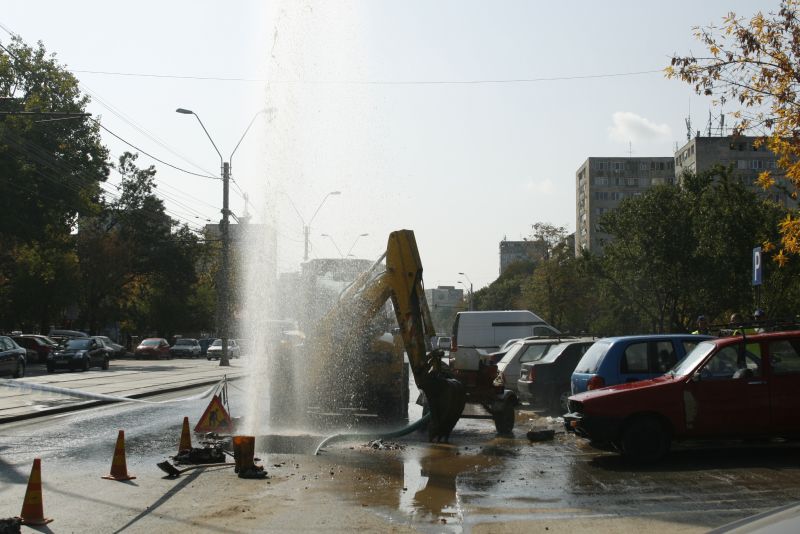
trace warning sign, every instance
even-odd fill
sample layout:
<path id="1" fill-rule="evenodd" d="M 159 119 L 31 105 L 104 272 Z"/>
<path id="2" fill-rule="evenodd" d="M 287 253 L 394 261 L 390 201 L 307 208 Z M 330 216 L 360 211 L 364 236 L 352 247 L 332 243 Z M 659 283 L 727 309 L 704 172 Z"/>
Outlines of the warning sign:
<path id="1" fill-rule="evenodd" d="M 215 395 L 211 401 L 200 419 L 194 429 L 195 432 L 232 432 L 232 421 L 229 415 L 225 409 L 218 395 Z"/>

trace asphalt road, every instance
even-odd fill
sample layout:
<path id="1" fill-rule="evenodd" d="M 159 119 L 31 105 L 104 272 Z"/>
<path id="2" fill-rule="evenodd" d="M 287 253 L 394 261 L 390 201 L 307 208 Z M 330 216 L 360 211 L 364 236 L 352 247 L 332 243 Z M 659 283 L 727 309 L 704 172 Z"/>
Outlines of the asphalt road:
<path id="1" fill-rule="evenodd" d="M 452 444 L 430 445 L 418 433 L 390 442 L 388 448 L 372 448 L 365 440 L 337 443 L 315 457 L 309 453 L 323 436 L 299 432 L 258 436 L 257 452 L 271 477 L 266 481 L 240 480 L 228 469 L 189 473 L 176 480 L 166 479 L 154 465 L 176 452 L 183 416 L 195 423 L 207 405 L 207 400 L 164 404 L 115 404 L 0 426 L 0 518 L 19 514 L 32 460 L 41 457 L 45 515 L 56 519 L 47 527 L 53 532 L 282 532 L 290 531 L 441 532 L 637 532 L 655 528 L 662 532 L 701 532 L 760 511 L 800 500 L 800 449 L 792 443 L 728 444 L 711 448 L 685 448 L 674 451 L 665 462 L 646 468 L 627 465 L 617 455 L 595 451 L 573 435 L 557 434 L 553 441 L 532 443 L 525 438 L 527 428 L 547 426 L 548 420 L 520 411 L 514 438 L 497 438 L 490 420 L 461 420 L 453 433 Z M 125 429 L 128 470 L 138 478 L 123 484 L 99 479 L 109 471 L 118 429 Z M 248 401 L 233 383 L 229 397 L 234 417 Z M 152 398 L 158 400 L 181 398 L 199 392 L 203 388 Z"/>

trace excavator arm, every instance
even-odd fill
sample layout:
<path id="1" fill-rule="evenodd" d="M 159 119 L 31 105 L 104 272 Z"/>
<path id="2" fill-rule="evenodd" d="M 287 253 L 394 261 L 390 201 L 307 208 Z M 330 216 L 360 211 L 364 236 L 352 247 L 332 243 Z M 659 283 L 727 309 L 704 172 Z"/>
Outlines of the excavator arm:
<path id="1" fill-rule="evenodd" d="M 398 230 L 390 234 L 385 255 L 378 259 L 372 267 L 353 282 L 342 294 L 334 309 L 322 319 L 321 326 L 322 331 L 355 332 L 367 331 L 369 322 L 385 304 L 387 300 L 391 299 L 405 350 L 408 356 L 412 374 L 417 387 L 424 392 L 429 404 L 433 429 L 429 433 L 431 438 L 446 438 L 460 416 L 464 406 L 463 389 L 460 383 L 443 375 L 440 350 L 429 351 L 429 340 L 435 333 L 424 291 L 422 276 L 423 270 L 413 230 Z"/>

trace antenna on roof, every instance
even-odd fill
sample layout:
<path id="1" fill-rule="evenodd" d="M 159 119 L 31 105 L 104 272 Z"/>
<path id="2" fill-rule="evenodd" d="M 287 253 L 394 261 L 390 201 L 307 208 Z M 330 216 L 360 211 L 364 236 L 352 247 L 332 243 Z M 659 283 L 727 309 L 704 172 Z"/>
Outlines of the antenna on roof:
<path id="1" fill-rule="evenodd" d="M 692 130 L 691 117 L 687 116 L 685 119 L 687 141 L 691 141 L 692 137 Z"/>

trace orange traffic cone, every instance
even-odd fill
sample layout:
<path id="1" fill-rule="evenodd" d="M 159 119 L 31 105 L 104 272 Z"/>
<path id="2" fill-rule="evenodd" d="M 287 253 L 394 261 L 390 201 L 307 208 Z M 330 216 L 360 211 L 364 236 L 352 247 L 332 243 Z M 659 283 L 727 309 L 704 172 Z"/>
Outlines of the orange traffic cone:
<path id="1" fill-rule="evenodd" d="M 189 425 L 188 417 L 184 417 L 182 429 L 179 446 L 179 453 L 182 451 L 188 450 L 192 448 Z"/>
<path id="2" fill-rule="evenodd" d="M 123 481 L 134 479 L 137 477 L 128 475 L 125 455 L 124 434 L 124 430 L 119 430 L 118 438 L 117 438 L 110 474 L 102 477 L 104 479 Z"/>
<path id="3" fill-rule="evenodd" d="M 34 460 L 25 495 L 21 513 L 19 518 L 24 525 L 46 525 L 54 520 L 43 516 L 43 504 L 41 482 L 41 460 L 37 458 Z"/>

